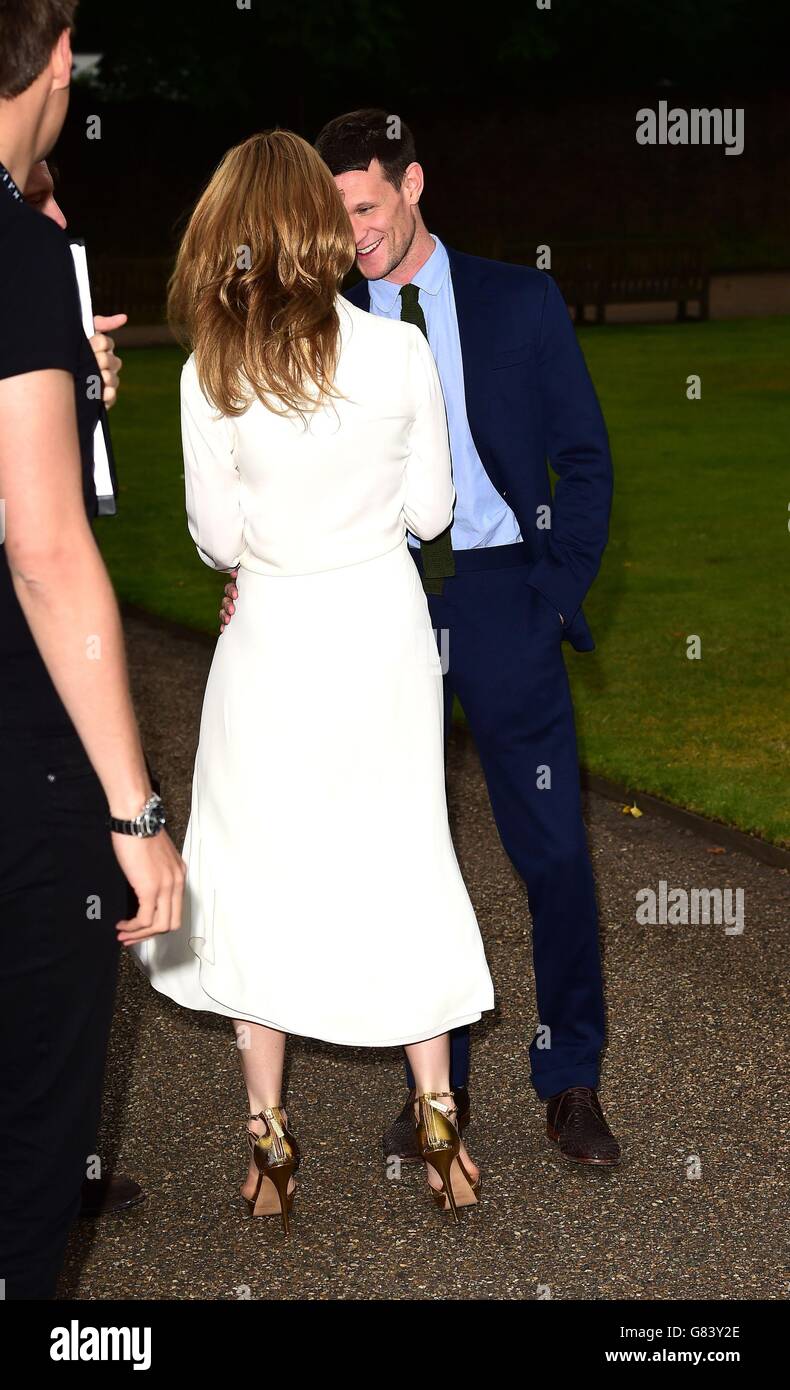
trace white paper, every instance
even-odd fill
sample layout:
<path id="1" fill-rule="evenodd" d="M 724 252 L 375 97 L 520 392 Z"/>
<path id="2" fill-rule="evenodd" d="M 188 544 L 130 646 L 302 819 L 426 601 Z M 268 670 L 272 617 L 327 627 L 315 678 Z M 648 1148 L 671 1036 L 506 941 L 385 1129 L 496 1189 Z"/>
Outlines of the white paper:
<path id="1" fill-rule="evenodd" d="M 70 244 L 74 261 L 81 306 L 84 330 L 88 339 L 94 335 L 93 313 L 87 263 L 86 249 L 84 245 L 74 242 Z M 94 465 L 94 486 L 97 500 L 113 499 L 113 487 L 109 461 L 102 423 L 99 421 L 96 426 L 93 443 Z"/>

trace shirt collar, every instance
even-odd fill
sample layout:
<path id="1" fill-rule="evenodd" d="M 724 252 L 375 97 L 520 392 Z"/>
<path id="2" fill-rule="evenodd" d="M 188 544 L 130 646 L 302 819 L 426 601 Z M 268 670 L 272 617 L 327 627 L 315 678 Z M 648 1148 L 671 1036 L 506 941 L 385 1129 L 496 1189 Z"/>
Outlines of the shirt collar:
<path id="1" fill-rule="evenodd" d="M 438 295 L 446 279 L 449 269 L 449 259 L 445 247 L 435 235 L 431 234 L 435 245 L 435 249 L 413 277 L 412 281 L 419 289 L 433 296 Z M 371 304 L 384 313 L 391 313 L 400 294 L 400 286 L 388 280 L 370 280 L 368 284 Z"/>
<path id="2" fill-rule="evenodd" d="M 5 188 L 16 201 L 24 201 L 23 195 L 14 181 L 6 167 L 0 161 L 0 187 Z"/>

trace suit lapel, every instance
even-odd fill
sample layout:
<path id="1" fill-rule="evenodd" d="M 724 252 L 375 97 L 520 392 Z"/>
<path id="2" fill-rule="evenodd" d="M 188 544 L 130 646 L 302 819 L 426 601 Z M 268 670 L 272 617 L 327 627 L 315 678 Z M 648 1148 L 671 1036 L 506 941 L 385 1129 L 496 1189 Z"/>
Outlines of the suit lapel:
<path id="1" fill-rule="evenodd" d="M 370 312 L 370 295 L 367 281 L 363 277 L 358 283 L 353 286 L 347 291 L 343 291 L 344 297 L 357 307 L 367 312 Z"/>
<path id="2" fill-rule="evenodd" d="M 483 358 L 486 343 L 494 340 L 494 335 L 486 332 L 488 305 L 481 288 L 474 259 L 447 248 L 461 349 L 467 419 L 478 454 L 485 467 L 488 460 L 488 451 L 485 446 L 485 375 Z"/>

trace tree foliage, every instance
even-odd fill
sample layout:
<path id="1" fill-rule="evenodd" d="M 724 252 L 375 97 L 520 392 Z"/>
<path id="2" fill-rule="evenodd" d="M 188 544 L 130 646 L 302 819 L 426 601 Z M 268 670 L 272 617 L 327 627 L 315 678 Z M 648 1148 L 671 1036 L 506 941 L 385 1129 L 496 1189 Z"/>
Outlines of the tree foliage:
<path id="1" fill-rule="evenodd" d="M 711 83 L 784 79 L 790 36 L 790 9 L 785 0 L 766 0 L 758 8 L 748 0 L 552 0 L 551 10 L 538 9 L 535 0 L 522 0 L 490 6 L 428 5 L 419 0 L 247 0 L 194 0 L 137 0 L 131 5 L 81 0 L 76 47 L 102 53 L 102 83 L 106 97 L 135 99 L 156 96 L 206 109 L 250 111 L 264 92 L 267 103 L 306 119 L 329 103 L 339 109 L 367 101 L 436 108 L 449 101 L 465 108 L 524 102 L 531 89 L 618 89 L 664 81 L 710 87 Z"/>

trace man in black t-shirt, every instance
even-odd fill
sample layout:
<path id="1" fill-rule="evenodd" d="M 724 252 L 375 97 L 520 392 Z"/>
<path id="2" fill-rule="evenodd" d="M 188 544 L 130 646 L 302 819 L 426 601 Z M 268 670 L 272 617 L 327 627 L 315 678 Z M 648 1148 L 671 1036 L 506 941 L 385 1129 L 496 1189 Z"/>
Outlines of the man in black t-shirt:
<path id="1" fill-rule="evenodd" d="M 96 509 L 92 470 L 93 435 L 101 404 L 102 377 L 84 331 L 69 244 L 60 226 L 26 206 L 22 194 L 32 166 L 49 154 L 66 114 L 71 67 L 70 29 L 77 0 L 2 0 L 0 7 L 0 501 L 0 808 L 0 1274 L 7 1299 L 50 1298 L 95 1142 L 119 947 L 180 926 L 184 864 L 165 831 L 161 799 L 153 793 L 128 688 L 123 638 L 117 604 L 89 522 Z M 130 886 L 138 909 L 127 918 Z"/>
<path id="2" fill-rule="evenodd" d="M 45 368 L 63 368 L 75 377 L 75 396 L 85 510 L 90 519 L 98 514 L 93 479 L 93 441 L 96 424 L 109 387 L 111 405 L 117 390 L 117 360 L 103 335 L 89 341 L 84 334 L 76 280 L 65 230 L 65 219 L 59 208 L 42 207 L 44 218 L 27 216 L 35 205 L 33 199 L 52 182 L 45 161 L 34 166 L 25 186 L 23 215 L 8 171 L 0 171 L 0 323 L 9 330 L 0 337 L 0 379 Z M 49 677 L 15 595 L 4 546 L 0 548 L 0 660 L 5 675 L 0 690 L 0 728 L 72 726 Z M 38 708 L 31 706 L 30 697 L 40 701 Z M 27 264 L 32 275 L 19 274 Z"/>
<path id="3" fill-rule="evenodd" d="M 126 1210 L 144 1200 L 145 1194 L 141 1186 L 127 1175 L 103 1170 L 97 1175 L 93 1173 L 84 1179 L 79 1216 L 94 1218 Z M 127 322 L 127 314 L 122 313 L 109 316 L 95 315 L 93 320 L 94 332 L 89 341 L 102 378 L 102 402 L 106 410 L 112 408 L 117 398 L 122 361 L 115 353 L 115 343 L 110 334 Z M 51 220 L 65 232 L 67 226 L 66 216 L 55 197 L 53 176 L 46 161 L 42 160 L 32 166 L 24 191 L 24 200 L 29 207 Z"/>
<path id="4" fill-rule="evenodd" d="M 0 380 L 57 369 L 73 377 L 84 509 L 88 518 L 96 515 L 96 500 L 93 482 L 93 436 L 100 415 L 102 384 L 97 362 L 83 330 L 77 285 L 67 238 L 53 222 L 34 213 L 18 198 L 8 170 L 0 172 Z M 15 592 L 5 547 L 0 554 L 0 665 L 4 671 L 0 694 L 0 729 L 56 727 L 67 730 L 72 723 L 46 669 Z"/>

